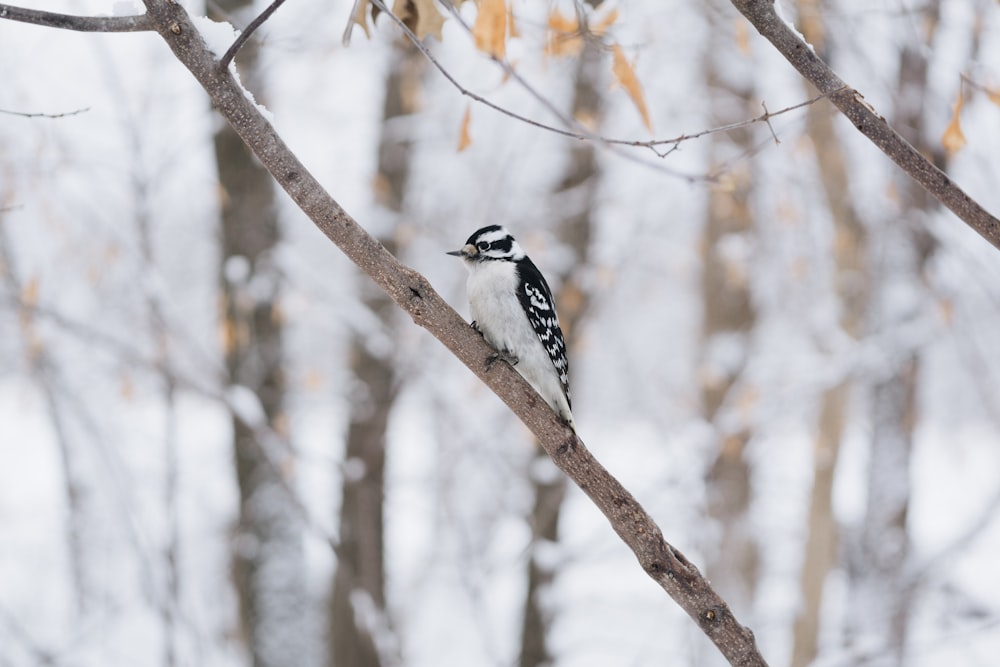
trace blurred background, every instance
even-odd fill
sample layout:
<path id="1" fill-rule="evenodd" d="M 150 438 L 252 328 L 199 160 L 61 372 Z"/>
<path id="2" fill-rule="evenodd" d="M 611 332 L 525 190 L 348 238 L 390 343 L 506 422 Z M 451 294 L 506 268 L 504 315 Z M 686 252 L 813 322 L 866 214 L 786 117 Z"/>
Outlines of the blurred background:
<path id="1" fill-rule="evenodd" d="M 0 665 L 604 666 L 717 665 L 723 661 L 695 624 L 646 576 L 600 514 L 545 458 L 517 419 L 433 338 L 398 311 L 282 194 L 210 107 L 203 92 L 155 34 L 80 34 L 0 21 Z M 824 100 L 748 125 L 650 149 L 572 140 L 464 98 L 384 15 L 342 44 L 352 2 L 288 2 L 237 56 L 239 74 L 285 140 L 348 212 L 467 316 L 464 266 L 446 255 L 483 224 L 505 224 L 553 285 L 570 350 L 575 419 L 585 443 L 657 519 L 667 539 L 701 567 L 775 666 L 994 664 L 1000 645 L 1000 524 L 1000 254 L 911 182 Z M 816 94 L 727 2 L 512 0 L 507 55 L 525 86 L 476 49 L 468 30 L 452 15 L 424 43 L 465 89 L 537 122 L 563 127 L 553 110 L 604 137 L 629 140 L 671 139 L 781 111 Z M 849 84 L 986 209 L 1000 212 L 1000 17 L 992 0 L 778 0 L 782 13 Z M 244 27 L 265 3 L 184 3 L 190 12 Z M 141 3 L 54 0 L 23 5 L 78 14 L 140 13 Z M 226 44 L 231 30 L 201 19 L 211 44 Z M 471 26 L 477 7 L 466 1 L 458 13 Z"/>

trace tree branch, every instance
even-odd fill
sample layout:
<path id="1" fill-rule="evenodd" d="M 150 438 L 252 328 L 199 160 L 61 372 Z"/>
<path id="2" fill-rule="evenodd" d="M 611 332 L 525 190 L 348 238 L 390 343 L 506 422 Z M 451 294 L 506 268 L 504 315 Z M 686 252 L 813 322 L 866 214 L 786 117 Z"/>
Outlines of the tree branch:
<path id="1" fill-rule="evenodd" d="M 244 29 L 225 53 L 220 60 L 220 67 L 224 69 L 228 68 L 229 64 L 235 56 L 238 51 L 249 38 L 286 0 L 272 0 L 274 1 Z"/>
<path id="2" fill-rule="evenodd" d="M 4 109 L 0 109 L 0 114 L 11 115 L 26 118 L 36 118 L 57 119 L 81 114 L 89 111 L 90 107 L 76 109 L 72 111 L 55 113 L 39 112 L 22 112 Z"/>
<path id="3" fill-rule="evenodd" d="M 554 115 L 565 127 L 558 127 L 535 119 L 514 111 L 472 91 L 457 80 L 401 18 L 392 12 L 383 0 L 372 0 L 372 4 L 393 21 L 419 51 L 460 94 L 511 118 L 546 131 L 569 138 L 597 142 L 609 148 L 626 147 L 647 148 L 660 158 L 664 158 L 680 148 L 680 143 L 716 133 L 728 132 L 761 122 L 767 123 L 774 135 L 768 119 L 811 105 L 830 94 L 822 93 L 810 99 L 773 112 L 766 111 L 762 115 L 749 119 L 691 133 L 685 133 L 671 138 L 646 140 L 615 138 L 596 134 L 577 121 L 558 110 L 550 101 L 523 78 L 508 60 L 494 56 L 487 56 L 502 69 L 505 76 L 515 81 L 531 96 Z M 645 166 L 693 182 L 697 180 L 715 181 L 716 175 L 696 176 L 684 173 L 632 157 L 629 153 L 615 151 L 619 156 Z M 458 24 L 471 35 L 473 30 L 450 3 L 443 3 Z"/>
<path id="4" fill-rule="evenodd" d="M 85 32 L 131 32 L 150 31 L 154 29 L 147 15 L 100 17 L 102 16 L 78 16 L 23 8 L 0 3 L 0 19 L 6 19 L 23 22 L 46 27 Z"/>
<path id="5" fill-rule="evenodd" d="M 859 92 L 848 86 L 776 12 L 773 0 L 731 0 L 732 4 L 742 13 L 762 36 L 769 40 L 797 71 L 821 92 L 826 94 L 837 108 L 867 137 L 905 172 L 913 178 L 935 198 L 994 246 L 1000 249 L 1000 221 L 954 184 L 948 176 L 929 161 L 886 122 Z"/>
<path id="6" fill-rule="evenodd" d="M 632 495 L 592 456 L 578 437 L 566 426 L 511 366 L 502 363 L 487 367 L 486 362 L 493 352 L 482 338 L 441 298 L 422 275 L 405 266 L 355 222 L 324 189 L 292 153 L 226 69 L 220 69 L 182 7 L 167 0 L 144 0 L 149 17 L 178 59 L 190 70 L 211 98 L 214 107 L 222 114 L 275 179 L 318 228 L 422 327 L 426 328 L 497 394 L 527 426 L 556 463 L 599 507 L 623 541 L 632 549 L 644 570 L 694 619 L 732 665 L 765 666 L 752 632 L 738 623 L 729 608 L 694 565 L 663 539 L 660 529 Z"/>

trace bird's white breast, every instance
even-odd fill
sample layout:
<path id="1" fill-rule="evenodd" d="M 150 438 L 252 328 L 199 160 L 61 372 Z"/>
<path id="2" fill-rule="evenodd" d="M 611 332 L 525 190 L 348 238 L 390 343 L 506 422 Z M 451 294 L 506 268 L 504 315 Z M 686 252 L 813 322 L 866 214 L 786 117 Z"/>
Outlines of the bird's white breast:
<path id="1" fill-rule="evenodd" d="M 511 262 L 495 261 L 487 261 L 474 266 L 469 275 L 467 287 L 472 319 L 476 321 L 487 340 L 498 350 L 508 350 L 516 354 L 531 344 L 536 337 L 528 322 L 517 296 L 518 278 L 515 265 Z"/>

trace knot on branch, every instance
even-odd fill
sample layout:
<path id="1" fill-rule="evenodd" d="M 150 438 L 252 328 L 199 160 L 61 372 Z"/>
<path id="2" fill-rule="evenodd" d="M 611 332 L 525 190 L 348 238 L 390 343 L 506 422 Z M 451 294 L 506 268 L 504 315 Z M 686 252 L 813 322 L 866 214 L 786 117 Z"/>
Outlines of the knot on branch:
<path id="1" fill-rule="evenodd" d="M 564 456 L 572 452 L 575 452 L 577 448 L 577 437 L 570 437 L 563 441 L 556 450 L 556 453 L 561 456 Z"/>
<path id="2" fill-rule="evenodd" d="M 705 609 L 698 617 L 703 628 L 707 632 L 710 627 L 716 626 L 722 622 L 723 618 L 729 611 L 723 606 L 716 605 Z"/>

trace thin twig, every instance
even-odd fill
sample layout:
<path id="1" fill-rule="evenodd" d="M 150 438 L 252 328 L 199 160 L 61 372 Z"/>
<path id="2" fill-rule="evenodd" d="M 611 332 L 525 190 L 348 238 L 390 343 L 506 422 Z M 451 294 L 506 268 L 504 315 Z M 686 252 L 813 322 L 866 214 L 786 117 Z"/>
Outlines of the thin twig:
<path id="1" fill-rule="evenodd" d="M 371 0 L 380 10 L 389 15 L 420 52 L 461 94 L 514 119 L 550 132 L 574 139 L 595 141 L 603 144 L 624 159 L 690 182 L 712 180 L 702 175 L 695 175 L 684 173 L 661 164 L 647 162 L 634 155 L 613 149 L 615 144 L 624 142 L 603 141 L 602 137 L 596 135 L 574 120 L 566 117 L 547 100 L 511 69 L 508 72 L 509 64 L 494 57 L 493 60 L 500 65 L 531 94 L 538 99 L 562 121 L 569 126 L 576 127 L 580 131 L 570 131 L 540 122 L 505 108 L 471 91 L 458 82 L 402 20 L 390 11 L 381 0 Z"/>
<path id="2" fill-rule="evenodd" d="M 615 146 L 649 148 L 658 158 L 664 158 L 678 149 L 680 144 L 686 141 L 717 133 L 731 131 L 761 122 L 768 123 L 771 118 L 808 106 L 838 91 L 831 91 L 774 112 L 768 112 L 765 105 L 765 113 L 753 118 L 692 133 L 685 133 L 672 138 L 644 140 L 615 138 L 596 134 L 563 113 L 550 101 L 522 77 L 509 61 L 493 56 L 489 56 L 504 72 L 507 77 L 514 80 L 567 127 L 574 129 L 567 129 L 542 122 L 499 105 L 465 87 L 453 76 L 401 19 L 393 14 L 382 0 L 372 0 L 372 4 L 376 6 L 393 20 L 421 53 L 462 95 L 516 120 L 549 132 L 572 139 L 593 141 L 610 147 Z M 690 180 L 715 180 L 713 176 L 693 176 L 650 163 L 616 151 L 618 155 L 647 166 Z M 443 3 L 459 25 L 471 34 L 471 28 L 451 5 Z M 658 146 L 669 146 L 668 150 L 658 150 Z"/>
<path id="3" fill-rule="evenodd" d="M 264 11 L 253 20 L 237 38 L 221 58 L 219 64 L 220 68 L 225 69 L 227 68 L 237 52 L 248 39 L 286 0 L 274 0 Z"/>
<path id="4" fill-rule="evenodd" d="M 119 16 L 81 16 L 30 9 L 0 3 L 0 19 L 8 19 L 48 27 L 84 32 L 132 32 L 151 31 L 155 29 L 147 15 Z"/>
<path id="5" fill-rule="evenodd" d="M 769 114 L 765 101 L 761 101 L 761 105 L 764 110 L 764 116 L 765 122 L 773 138 L 776 145 L 780 144 L 781 142 L 777 136 L 770 122 L 771 114 Z"/>
<path id="6" fill-rule="evenodd" d="M 22 112 L 0 109 L 0 114 L 4 114 L 28 118 L 41 118 L 54 119 L 77 115 L 89 111 L 91 107 L 86 107 L 71 111 L 58 113 L 32 112 Z"/>
<path id="7" fill-rule="evenodd" d="M 748 119 L 691 133 L 686 133 L 670 139 L 642 140 L 634 141 L 601 137 L 600 140 L 607 143 L 639 147 L 647 147 L 651 148 L 663 145 L 672 145 L 673 149 L 661 155 L 669 154 L 681 143 L 685 141 L 698 138 L 717 133 L 728 132 L 762 122 L 769 124 L 770 119 L 813 104 L 843 89 L 843 87 L 834 91 L 820 94 L 802 102 L 784 108 L 774 112 L 767 111 L 766 104 L 762 102 L 765 112 L 758 116 Z M 772 136 L 774 132 L 772 127 Z"/>

